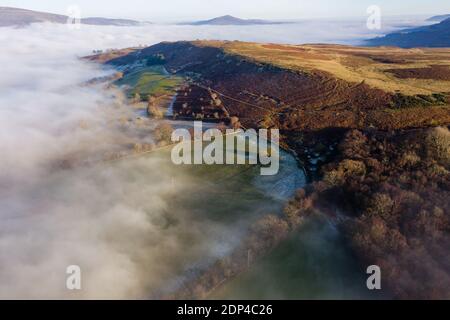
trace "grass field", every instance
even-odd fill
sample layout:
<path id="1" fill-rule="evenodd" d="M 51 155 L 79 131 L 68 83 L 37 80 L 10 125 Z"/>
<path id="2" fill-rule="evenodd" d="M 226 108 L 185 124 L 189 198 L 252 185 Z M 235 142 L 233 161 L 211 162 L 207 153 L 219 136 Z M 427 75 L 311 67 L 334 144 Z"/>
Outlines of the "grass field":
<path id="1" fill-rule="evenodd" d="M 258 165 L 174 165 L 171 161 L 171 148 L 168 147 L 147 155 L 126 161 L 142 162 L 147 160 L 151 161 L 157 159 L 169 170 L 174 173 L 171 178 L 174 188 L 184 185 L 190 192 L 180 192 L 168 195 L 167 202 L 169 206 L 166 210 L 176 217 L 181 212 L 188 212 L 197 218 L 209 220 L 226 224 L 234 224 L 238 222 L 250 221 L 262 215 L 281 211 L 283 203 L 268 195 L 256 185 L 255 179 L 259 179 L 260 169 Z M 145 176 L 145 172 L 141 173 Z"/>
<path id="2" fill-rule="evenodd" d="M 370 292 L 365 285 L 364 274 L 359 270 L 357 262 L 345 245 L 342 235 L 334 231 L 332 226 L 322 217 L 312 217 L 286 240 L 275 249 L 259 260 L 248 270 L 221 286 L 210 295 L 208 299 L 356 299 L 360 298 L 373 299 L 381 296 L 381 293 Z"/>
<path id="3" fill-rule="evenodd" d="M 137 68 L 130 72 L 125 73 L 123 77 L 115 83 L 120 86 L 125 86 L 129 89 L 126 90 L 128 96 L 132 97 L 139 94 L 143 100 L 147 99 L 149 95 L 158 96 L 173 94 L 177 86 L 182 82 L 182 78 L 168 74 L 165 70 L 163 66 L 157 65 L 156 66 L 142 67 Z"/>

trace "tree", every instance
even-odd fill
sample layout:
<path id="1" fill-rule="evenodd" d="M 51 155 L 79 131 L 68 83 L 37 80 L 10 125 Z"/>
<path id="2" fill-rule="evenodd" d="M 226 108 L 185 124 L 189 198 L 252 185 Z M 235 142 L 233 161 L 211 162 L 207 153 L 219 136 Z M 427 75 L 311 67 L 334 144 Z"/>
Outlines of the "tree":
<path id="1" fill-rule="evenodd" d="M 154 137 L 156 141 L 163 144 L 167 144 L 171 142 L 171 136 L 173 131 L 173 127 L 169 124 L 167 122 L 163 122 L 157 126 L 154 131 Z"/>

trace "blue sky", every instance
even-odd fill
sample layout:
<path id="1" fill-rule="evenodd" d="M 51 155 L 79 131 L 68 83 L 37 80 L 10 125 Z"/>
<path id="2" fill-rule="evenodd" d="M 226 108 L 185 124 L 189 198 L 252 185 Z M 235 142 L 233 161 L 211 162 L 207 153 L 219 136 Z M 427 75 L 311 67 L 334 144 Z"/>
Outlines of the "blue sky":
<path id="1" fill-rule="evenodd" d="M 83 16 L 101 16 L 131 18 L 154 21 L 162 21 L 198 19 L 207 18 L 228 14 L 246 18 L 283 19 L 297 19 L 323 17 L 366 17 L 366 7 L 374 4 L 379 5 L 385 15 L 428 15 L 450 13 L 450 0 L 444 0 L 185 0 L 39 0 L 0 0 L 0 6 L 10 6 L 65 14 L 68 6 L 75 5 L 80 6 Z"/>

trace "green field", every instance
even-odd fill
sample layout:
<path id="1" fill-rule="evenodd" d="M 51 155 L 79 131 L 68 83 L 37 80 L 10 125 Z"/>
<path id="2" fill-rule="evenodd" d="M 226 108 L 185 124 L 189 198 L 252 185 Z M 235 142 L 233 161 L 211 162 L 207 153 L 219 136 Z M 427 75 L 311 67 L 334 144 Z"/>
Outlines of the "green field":
<path id="1" fill-rule="evenodd" d="M 130 72 L 125 73 L 123 77 L 116 81 L 116 85 L 129 87 L 126 91 L 128 96 L 133 97 L 137 94 L 141 95 L 141 99 L 146 100 L 149 95 L 160 96 L 174 93 L 176 87 L 180 85 L 182 81 L 182 77 L 175 76 L 168 73 L 163 66 L 157 65 L 156 66 L 140 67 Z"/>
<path id="2" fill-rule="evenodd" d="M 256 165 L 183 165 L 178 166 L 171 163 L 170 155 L 171 147 L 148 155 L 140 159 L 158 159 L 165 164 L 166 169 L 173 173 L 172 177 L 174 185 L 182 185 L 189 181 L 188 192 L 182 192 L 170 196 L 168 211 L 175 212 L 185 211 L 199 218 L 217 222 L 226 225 L 233 225 L 238 221 L 251 220 L 261 215 L 280 212 L 283 206 L 282 202 L 271 197 L 255 184 L 256 180 L 260 173 L 260 167 Z"/>
<path id="3" fill-rule="evenodd" d="M 385 297 L 382 293 L 367 290 L 364 269 L 359 267 L 357 262 L 346 246 L 342 235 L 334 229 L 325 217 L 312 217 L 286 240 L 274 250 L 256 262 L 252 268 L 223 285 L 208 298 L 213 299 L 318 299 L 381 299 Z"/>

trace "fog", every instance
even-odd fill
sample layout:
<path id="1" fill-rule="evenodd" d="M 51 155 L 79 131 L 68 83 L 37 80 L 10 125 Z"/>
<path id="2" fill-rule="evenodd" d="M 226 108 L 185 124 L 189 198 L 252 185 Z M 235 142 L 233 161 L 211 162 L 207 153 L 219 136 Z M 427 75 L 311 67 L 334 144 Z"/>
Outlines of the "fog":
<path id="1" fill-rule="evenodd" d="M 172 194 L 190 191 L 193 182 L 186 176 L 178 176 L 175 186 L 172 179 L 177 174 L 164 158 L 141 159 L 111 164 L 80 165 L 86 160 L 93 160 L 99 153 L 117 149 L 120 144 L 132 143 L 142 139 L 142 129 L 133 121 L 134 115 L 120 92 L 99 86 L 82 85 L 92 78 L 107 75 L 114 72 L 78 59 L 94 50 L 152 44 L 162 41 L 190 39 L 220 39 L 294 43 L 319 42 L 357 43 L 362 39 L 375 34 L 366 30 L 364 22 L 315 22 L 288 25 L 237 27 L 206 27 L 155 25 L 140 27 L 102 27 L 82 26 L 80 30 L 49 24 L 37 24 L 24 28 L 1 28 L 0 33 L 0 139 L 0 298 L 149 298 L 176 274 L 182 273 L 184 267 L 202 258 L 220 255 L 230 242 L 223 240 L 230 238 L 228 227 L 198 219 L 185 210 L 176 213 L 176 226 L 167 227 L 168 203 Z M 66 266 L 76 264 L 82 268 L 82 291 L 70 292 L 65 288 Z M 405 23 L 396 21 L 385 27 L 383 33 Z M 78 165 L 66 167 L 60 164 L 69 159 Z"/>
<path id="2" fill-rule="evenodd" d="M 112 41 L 108 34 L 93 29 L 72 38 L 70 31 L 60 26 L 36 25 L 26 29 L 1 29 L 0 42 L 3 49 L 0 54 L 0 63 L 3 67 L 0 82 L 0 146 L 2 150 L 0 163 L 0 298 L 140 298 L 149 296 L 174 274 L 181 273 L 180 267 L 203 257 L 218 253 L 215 240 L 220 241 L 221 227 L 190 219 L 188 212 L 179 211 L 176 226 L 168 228 L 165 223 L 168 197 L 191 186 L 189 180 L 178 177 L 176 186 L 171 181 L 172 175 L 166 159 L 147 159 L 81 166 L 79 161 L 68 168 L 60 164 L 65 160 L 90 159 L 103 151 L 114 150 L 118 144 L 139 141 L 138 134 L 143 132 L 134 122 L 127 121 L 134 116 L 119 93 L 99 86 L 88 87 L 82 84 L 92 78 L 112 73 L 77 59 L 77 55 L 88 53 L 93 46 L 104 47 Z M 82 291 L 74 293 L 65 289 L 66 267 L 75 264 L 82 268 Z M 126 34 L 120 39 L 126 45 Z"/>

